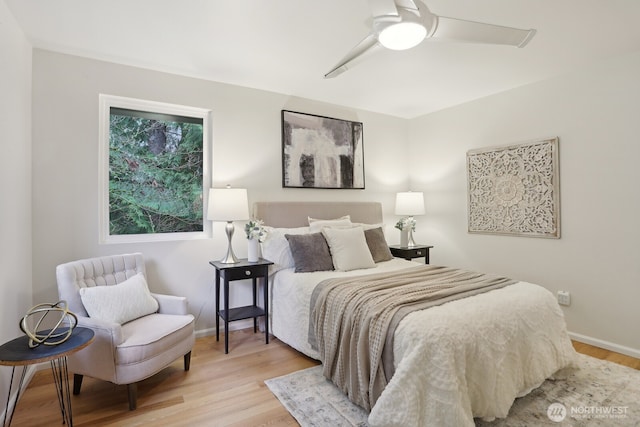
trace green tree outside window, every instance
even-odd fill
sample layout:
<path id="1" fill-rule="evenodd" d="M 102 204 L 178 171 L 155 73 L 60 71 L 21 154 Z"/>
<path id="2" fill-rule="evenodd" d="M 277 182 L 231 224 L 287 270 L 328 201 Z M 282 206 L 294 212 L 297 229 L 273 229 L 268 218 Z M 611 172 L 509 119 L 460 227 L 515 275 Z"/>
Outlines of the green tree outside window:
<path id="1" fill-rule="evenodd" d="M 111 107 L 109 121 L 109 155 L 108 164 L 109 186 L 108 191 L 109 235 L 191 232 L 203 231 L 203 122 L 201 118 L 186 117 Z"/>

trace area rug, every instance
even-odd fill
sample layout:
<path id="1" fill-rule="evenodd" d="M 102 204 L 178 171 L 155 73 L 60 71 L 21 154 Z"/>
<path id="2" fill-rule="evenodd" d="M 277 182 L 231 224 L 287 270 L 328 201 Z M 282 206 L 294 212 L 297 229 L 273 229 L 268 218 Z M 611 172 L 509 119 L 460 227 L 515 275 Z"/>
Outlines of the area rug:
<path id="1" fill-rule="evenodd" d="M 514 402 L 507 418 L 489 422 L 476 420 L 476 427 L 533 426 L 549 425 L 589 427 L 604 426 L 640 426 L 640 371 L 579 354 L 579 369 L 572 372 L 565 380 L 547 380 L 538 388 Z M 367 422 L 368 412 L 352 403 L 329 381 L 322 376 L 322 366 L 317 366 L 265 381 L 268 387 L 302 427 L 368 426 Z"/>

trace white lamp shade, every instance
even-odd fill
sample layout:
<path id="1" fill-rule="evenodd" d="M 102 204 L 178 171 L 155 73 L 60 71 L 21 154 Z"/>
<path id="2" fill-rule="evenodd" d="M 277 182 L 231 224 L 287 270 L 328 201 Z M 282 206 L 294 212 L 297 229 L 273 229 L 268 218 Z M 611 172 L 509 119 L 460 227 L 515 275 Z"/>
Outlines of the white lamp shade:
<path id="1" fill-rule="evenodd" d="M 423 192 L 399 192 L 396 196 L 395 215 L 405 215 L 410 216 L 417 215 L 421 215 L 425 213 Z"/>
<path id="2" fill-rule="evenodd" d="M 207 218 L 214 221 L 223 221 L 250 220 L 248 204 L 247 190 L 238 188 L 212 188 L 209 192 Z"/>

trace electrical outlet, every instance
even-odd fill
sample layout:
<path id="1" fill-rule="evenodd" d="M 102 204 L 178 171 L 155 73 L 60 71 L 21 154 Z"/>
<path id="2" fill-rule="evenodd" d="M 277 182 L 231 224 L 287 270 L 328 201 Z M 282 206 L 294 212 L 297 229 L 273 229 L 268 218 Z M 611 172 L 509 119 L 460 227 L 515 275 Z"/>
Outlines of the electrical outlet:
<path id="1" fill-rule="evenodd" d="M 558 291 L 557 294 L 557 300 L 560 305 L 569 306 L 571 302 L 571 297 L 569 292 L 567 291 Z"/>

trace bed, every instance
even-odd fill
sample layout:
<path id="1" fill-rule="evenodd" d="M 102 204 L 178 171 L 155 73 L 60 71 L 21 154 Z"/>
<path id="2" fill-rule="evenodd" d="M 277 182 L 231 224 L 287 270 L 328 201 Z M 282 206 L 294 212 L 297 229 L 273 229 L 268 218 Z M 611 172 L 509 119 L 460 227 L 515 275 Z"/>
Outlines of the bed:
<path id="1" fill-rule="evenodd" d="M 336 256 L 340 251 L 353 250 L 352 246 L 342 247 L 333 238 L 348 233 L 366 233 L 372 259 L 377 256 L 367 237 L 384 229 L 381 204 L 374 202 L 259 202 L 254 205 L 253 216 L 268 225 L 268 235 L 263 245 L 263 256 L 274 262 L 270 280 L 270 319 L 273 335 L 309 357 L 330 362 L 323 364 L 326 376 L 334 381 L 352 400 L 370 411 L 369 422 L 370 426 L 410 426 L 414 425 L 473 426 L 475 417 L 487 420 L 506 417 L 515 398 L 527 394 L 548 378 L 561 377 L 563 372 L 575 365 L 576 355 L 568 336 L 562 311 L 549 291 L 538 285 L 507 279 L 463 298 L 452 298 L 423 309 L 406 312 L 390 331 L 385 351 L 392 370 L 374 399 L 366 392 L 363 397 L 353 396 L 351 388 L 374 389 L 373 382 L 361 384 L 363 376 L 359 369 L 349 366 L 336 369 L 334 359 L 325 351 L 327 340 L 320 335 L 322 327 L 339 330 L 340 326 L 327 324 L 328 317 L 318 316 L 316 299 L 322 286 L 347 281 L 364 283 L 370 278 L 390 278 L 450 268 L 439 266 L 420 266 L 414 262 L 394 258 L 377 261 L 372 267 L 368 260 L 336 264 Z M 325 255 L 303 257 L 306 245 L 317 243 L 319 229 L 327 244 L 335 267 L 342 271 L 303 265 L 300 273 L 295 270 L 310 259 L 317 265 Z M 351 358 L 360 359 L 363 352 L 351 348 Z M 352 328 L 337 333 L 342 341 Z M 338 381 L 334 379 L 346 376 L 352 379 Z M 363 261 L 367 268 L 356 268 Z"/>

